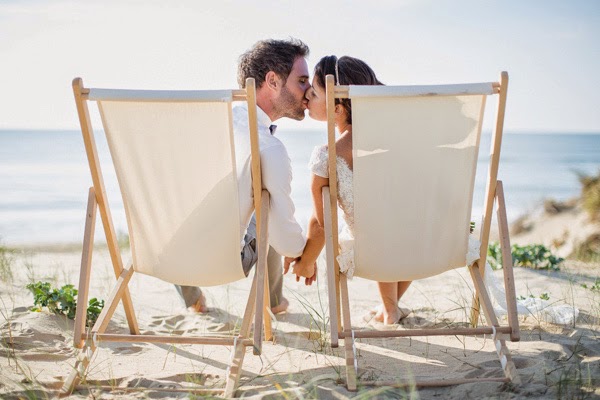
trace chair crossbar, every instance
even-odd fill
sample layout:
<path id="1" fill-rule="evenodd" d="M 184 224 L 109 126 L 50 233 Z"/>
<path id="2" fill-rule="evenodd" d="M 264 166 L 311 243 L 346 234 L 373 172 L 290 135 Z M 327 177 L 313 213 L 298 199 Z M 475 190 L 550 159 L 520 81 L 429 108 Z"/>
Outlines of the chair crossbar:
<path id="1" fill-rule="evenodd" d="M 91 88 L 87 96 L 87 100 L 98 101 L 132 101 L 155 102 L 231 102 L 234 95 L 233 90 L 204 90 L 200 91 L 186 90 L 173 91 L 171 90 L 139 90 Z"/>
<path id="2" fill-rule="evenodd" d="M 353 337 L 356 338 L 370 338 L 393 337 L 431 336 L 435 336 L 478 335 L 482 335 L 486 334 L 493 335 L 495 330 L 491 327 L 480 327 L 478 328 L 452 328 L 416 329 L 411 329 L 391 331 L 356 330 L 352 332 L 345 331 L 339 332 L 338 336 L 340 339 Z M 509 325 L 495 328 L 496 333 L 510 334 L 512 329 Z"/>
<path id="3" fill-rule="evenodd" d="M 346 92 L 349 98 L 372 97 L 405 97 L 428 96 L 448 96 L 471 95 L 490 95 L 497 93 L 497 89 L 493 82 L 486 82 L 484 83 L 450 84 L 451 85 L 421 85 L 400 86 L 349 85 L 335 91 L 336 98 L 340 94 Z"/>
<path id="4" fill-rule="evenodd" d="M 235 337 L 231 336 L 216 336 L 212 337 L 208 336 L 176 336 L 154 335 L 138 335 L 116 334 L 108 334 L 100 333 L 95 336 L 96 341 L 128 343 L 140 342 L 147 343 L 189 344 L 208 345 L 225 345 L 227 346 L 234 345 Z M 245 339 L 237 341 L 246 346 L 252 346 L 254 342 L 250 339 Z M 83 334 L 81 339 L 90 339 L 88 335 Z"/>
<path id="5" fill-rule="evenodd" d="M 384 387 L 403 388 L 425 388 L 442 387 L 453 386 L 461 384 L 477 383 L 482 382 L 510 382 L 509 378 L 496 378 L 491 377 L 487 378 L 476 378 L 454 379 L 443 379 L 439 380 L 406 382 L 396 381 L 369 381 L 361 382 L 361 385 L 368 386 Z"/>

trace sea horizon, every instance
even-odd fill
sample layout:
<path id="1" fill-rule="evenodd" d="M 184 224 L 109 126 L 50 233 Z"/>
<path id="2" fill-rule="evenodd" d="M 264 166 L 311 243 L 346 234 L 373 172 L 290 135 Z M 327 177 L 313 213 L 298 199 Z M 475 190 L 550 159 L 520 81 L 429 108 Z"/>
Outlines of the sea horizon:
<path id="1" fill-rule="evenodd" d="M 0 243 L 12 246 L 80 243 L 83 233 L 88 188 L 92 185 L 80 131 L 76 129 L 0 129 Z M 499 176 L 504 182 L 509 220 L 513 221 L 522 215 L 538 211 L 546 198 L 562 201 L 579 195 L 580 187 L 576 174 L 596 174 L 600 169 L 600 132 L 547 132 L 507 131 L 504 137 Z M 326 142 L 325 129 L 281 129 L 277 134 L 288 149 L 294 173 L 292 196 L 296 206 L 296 217 L 304 228 L 312 211 L 310 192 L 310 173 L 306 165 L 313 148 Z M 123 207 L 103 132 L 96 131 L 97 144 L 107 192 L 116 230 L 124 235 L 127 231 Z M 476 178 L 472 220 L 477 221 L 482 209 L 486 170 L 479 166 Z M 482 165 L 489 159 L 490 132 L 483 131 L 478 163 Z M 105 241 L 103 234 L 98 223 L 97 242 Z"/>

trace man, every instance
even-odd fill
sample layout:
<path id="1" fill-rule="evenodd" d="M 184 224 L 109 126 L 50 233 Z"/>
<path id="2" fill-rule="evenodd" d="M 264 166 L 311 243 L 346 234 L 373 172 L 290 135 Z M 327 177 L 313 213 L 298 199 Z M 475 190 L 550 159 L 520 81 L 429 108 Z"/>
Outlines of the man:
<path id="1" fill-rule="evenodd" d="M 259 143 L 260 148 L 263 186 L 270 194 L 269 222 L 268 227 L 270 247 L 267 262 L 268 266 L 271 310 L 276 314 L 286 310 L 289 303 L 282 294 L 282 264 L 281 255 L 291 258 L 295 258 L 301 255 L 306 242 L 302 229 L 294 216 L 295 208 L 291 198 L 291 183 L 292 175 L 291 162 L 283 143 L 274 136 L 275 130 L 274 121 L 284 117 L 300 120 L 304 119 L 306 107 L 305 92 L 310 86 L 306 58 L 310 49 L 300 40 L 265 40 L 257 42 L 254 46 L 240 57 L 238 67 L 238 83 L 244 89 L 246 79 L 250 77 L 255 78 Z M 242 245 L 241 257 L 244 270 L 247 276 L 257 259 L 256 248 L 256 223 L 253 214 L 253 201 L 250 154 L 249 126 L 247 104 L 234 107 L 233 112 L 234 136 L 238 179 Z M 178 288 L 188 307 L 192 306 L 198 312 L 207 312 L 205 299 L 200 289 L 196 287 L 182 286 Z"/>

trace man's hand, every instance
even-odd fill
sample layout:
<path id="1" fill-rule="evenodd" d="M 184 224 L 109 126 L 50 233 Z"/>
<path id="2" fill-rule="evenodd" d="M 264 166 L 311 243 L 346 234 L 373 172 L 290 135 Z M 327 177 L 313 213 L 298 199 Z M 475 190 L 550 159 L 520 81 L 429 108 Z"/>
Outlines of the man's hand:
<path id="1" fill-rule="evenodd" d="M 284 263 L 283 270 L 283 274 L 287 274 L 292 263 L 296 262 L 300 260 L 300 257 L 294 257 L 296 258 L 288 257 L 284 257 Z"/>
<path id="2" fill-rule="evenodd" d="M 305 278 L 305 285 L 309 286 L 312 285 L 313 282 L 317 280 L 317 264 L 315 261 L 314 268 L 314 274 L 313 276 L 309 278 Z"/>

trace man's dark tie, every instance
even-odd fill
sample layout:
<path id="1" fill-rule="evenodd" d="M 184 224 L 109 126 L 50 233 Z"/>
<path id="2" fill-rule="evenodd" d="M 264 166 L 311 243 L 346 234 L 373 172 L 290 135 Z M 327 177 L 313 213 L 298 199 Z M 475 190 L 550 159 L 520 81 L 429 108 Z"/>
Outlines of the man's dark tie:
<path id="1" fill-rule="evenodd" d="M 277 127 L 277 125 L 270 125 L 269 128 L 271 134 L 274 135 L 276 131 Z"/>

